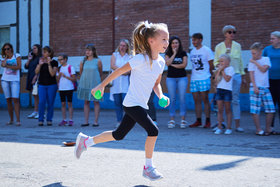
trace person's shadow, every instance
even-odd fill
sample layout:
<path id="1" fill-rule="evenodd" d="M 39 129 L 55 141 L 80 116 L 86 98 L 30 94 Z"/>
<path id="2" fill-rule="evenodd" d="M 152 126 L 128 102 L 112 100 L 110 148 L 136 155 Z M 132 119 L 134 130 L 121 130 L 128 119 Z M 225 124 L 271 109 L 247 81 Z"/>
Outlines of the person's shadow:
<path id="1" fill-rule="evenodd" d="M 62 186 L 62 182 L 58 182 L 54 183 L 43 186 L 41 187 L 68 187 L 63 185 Z"/>
<path id="2" fill-rule="evenodd" d="M 244 158 L 246 159 L 242 159 L 235 161 L 227 163 L 219 164 L 212 165 L 204 167 L 198 170 L 214 171 L 223 170 L 224 170 L 228 169 L 233 168 L 239 165 L 239 163 L 249 160 L 251 158 Z"/>

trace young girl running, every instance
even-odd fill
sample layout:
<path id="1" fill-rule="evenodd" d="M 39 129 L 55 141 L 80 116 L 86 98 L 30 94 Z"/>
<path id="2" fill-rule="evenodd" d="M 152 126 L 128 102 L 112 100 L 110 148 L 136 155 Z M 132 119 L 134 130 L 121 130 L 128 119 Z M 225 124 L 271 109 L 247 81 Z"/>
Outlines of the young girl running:
<path id="1" fill-rule="evenodd" d="M 79 133 L 76 140 L 75 156 L 79 159 L 83 151 L 86 151 L 88 147 L 100 143 L 118 140 L 122 140 L 130 130 L 134 127 L 135 123 L 140 124 L 146 131 L 148 135 L 145 145 L 145 149 L 146 163 L 143 170 L 143 176 L 151 180 L 156 180 L 162 178 L 162 174 L 157 171 L 152 163 L 152 159 L 154 148 L 158 134 L 158 128 L 147 114 L 146 109 L 148 109 L 147 103 L 153 89 L 159 99 L 163 98 L 167 100 L 169 105 L 169 99 L 163 95 L 160 83 L 165 64 L 164 59 L 158 54 L 165 52 L 168 46 L 169 35 L 167 25 L 162 23 L 154 24 L 146 22 L 139 22 L 133 33 L 133 53 L 137 54 L 123 66 L 117 69 L 100 84 L 91 91 L 93 95 L 98 90 L 100 90 L 103 96 L 105 86 L 113 80 L 126 72 L 131 71 L 130 84 L 127 94 L 123 102 L 125 114 L 118 128 L 113 131 L 107 131 L 92 137 Z"/>

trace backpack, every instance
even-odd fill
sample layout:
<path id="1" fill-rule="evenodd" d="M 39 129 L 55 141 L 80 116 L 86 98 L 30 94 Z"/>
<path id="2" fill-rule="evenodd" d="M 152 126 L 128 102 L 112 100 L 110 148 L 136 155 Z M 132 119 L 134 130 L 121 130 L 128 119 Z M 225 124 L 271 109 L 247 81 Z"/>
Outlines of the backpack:
<path id="1" fill-rule="evenodd" d="M 75 81 L 72 81 L 74 87 L 74 91 L 77 91 L 78 84 L 76 79 Z M 72 74 L 71 73 L 71 65 L 68 66 L 68 71 L 71 77 Z"/>

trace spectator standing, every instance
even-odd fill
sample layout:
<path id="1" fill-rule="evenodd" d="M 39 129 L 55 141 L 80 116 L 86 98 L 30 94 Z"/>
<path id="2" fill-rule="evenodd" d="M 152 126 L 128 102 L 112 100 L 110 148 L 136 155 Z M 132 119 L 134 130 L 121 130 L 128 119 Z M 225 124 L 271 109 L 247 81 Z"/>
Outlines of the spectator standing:
<path id="1" fill-rule="evenodd" d="M 225 25 L 222 31 L 224 35 L 225 39 L 224 41 L 218 44 L 215 48 L 215 54 L 214 65 L 217 66 L 220 55 L 224 54 L 228 54 L 231 57 L 230 64 L 234 69 L 235 73 L 233 77 L 232 99 L 233 118 L 234 118 L 236 130 L 238 132 L 244 132 L 244 129 L 240 127 L 240 91 L 241 83 L 246 84 L 245 73 L 244 71 L 242 58 L 241 53 L 241 45 L 235 41 L 234 41 L 236 33 L 236 29 L 234 26 L 230 25 Z"/>
<path id="2" fill-rule="evenodd" d="M 39 121 L 38 125 L 43 127 L 44 121 L 44 117 L 46 102 L 47 104 L 47 124 L 48 126 L 52 126 L 52 122 L 54 109 L 54 103 L 56 95 L 57 90 L 57 86 L 56 75 L 58 68 L 58 63 L 57 61 L 53 59 L 54 52 L 52 48 L 46 45 L 43 49 L 43 55 L 41 59 L 40 57 L 39 63 L 36 68 L 34 72 L 38 75 L 39 74 L 38 84 L 39 104 Z"/>
<path id="3" fill-rule="evenodd" d="M 130 72 L 128 72 L 120 76 L 112 82 L 112 86 L 110 89 L 110 99 L 114 102 L 116 109 L 115 108 L 117 118 L 117 122 L 116 127 L 118 127 L 123 117 L 123 103 L 122 105 L 125 96 L 128 90 L 129 84 L 129 76 Z M 111 69 L 114 71 L 119 68 L 121 67 L 128 62 L 131 57 L 131 53 L 130 44 L 128 40 L 124 39 L 122 39 L 119 44 L 115 52 L 112 54 L 111 59 Z"/>
<path id="4" fill-rule="evenodd" d="M 280 122 L 280 109 L 279 111 L 280 103 L 280 31 L 275 31 L 271 33 L 270 38 L 271 45 L 264 48 L 263 52 L 263 56 L 268 57 L 270 58 L 271 66 L 271 67 L 269 70 L 269 80 L 270 90 L 275 106 L 279 105 L 278 106 L 278 110 L 279 120 Z M 272 123 L 272 127 L 274 127 L 274 123 L 275 117 L 274 115 Z"/>
<path id="5" fill-rule="evenodd" d="M 99 126 L 98 120 L 100 112 L 100 100 L 95 99 L 92 95 L 91 93 L 91 89 L 96 86 L 101 82 L 102 72 L 102 63 L 100 59 L 98 57 L 96 49 L 94 45 L 93 44 L 89 44 L 86 46 L 86 50 L 84 60 L 80 62 L 80 79 L 78 87 L 77 94 L 78 99 L 84 100 L 84 118 L 85 116 L 84 123 L 80 126 L 84 127 L 89 125 L 90 102 L 91 101 L 93 101 L 94 105 L 94 109 L 95 117 L 93 125 L 95 127 Z"/>
<path id="6" fill-rule="evenodd" d="M 168 71 L 167 75 L 166 84 L 168 89 L 168 93 L 170 98 L 170 103 L 169 110 L 170 120 L 168 123 L 168 128 L 174 128 L 175 126 L 176 103 L 176 97 L 177 95 L 176 92 L 178 88 L 178 92 L 180 104 L 180 112 L 181 120 L 180 127 L 182 128 L 186 128 L 187 124 L 186 119 L 185 121 L 186 111 L 186 92 L 188 81 L 187 77 L 186 76 L 186 71 L 185 69 L 187 65 L 187 55 L 185 51 L 183 49 L 180 38 L 176 36 L 172 36 L 169 41 L 169 45 L 166 52 L 165 57 L 166 64 L 168 67 Z"/>
<path id="7" fill-rule="evenodd" d="M 7 102 L 7 106 L 10 119 L 11 120 L 5 124 L 10 125 L 14 124 L 13 111 L 14 113 L 15 111 L 16 119 L 16 125 L 19 126 L 21 125 L 20 120 L 20 103 L 19 99 L 20 93 L 20 79 L 21 59 L 20 54 L 14 53 L 13 46 L 9 43 L 5 43 L 2 48 L 1 53 L 1 65 L 4 69 L 1 80 L 1 85 Z M 14 112 L 13 110 L 13 102 L 14 103 Z"/>
<path id="8" fill-rule="evenodd" d="M 38 109 L 39 100 L 38 91 L 37 93 L 33 92 L 33 88 L 38 90 L 39 89 L 34 87 L 38 87 L 37 83 L 38 75 L 36 75 L 35 70 L 37 66 L 39 63 L 39 61 L 42 56 L 42 49 L 40 45 L 39 44 L 35 44 L 34 46 L 33 44 L 32 50 L 28 55 L 28 60 L 25 64 L 24 67 L 28 70 L 26 86 L 26 90 L 28 90 L 33 95 L 34 99 L 34 110 L 29 116 L 28 114 L 28 118 L 33 118 L 37 119 L 39 118 Z"/>
<path id="9" fill-rule="evenodd" d="M 75 88 L 74 85 L 75 80 L 76 82 L 76 75 L 74 67 L 67 63 L 69 57 L 65 54 L 61 54 L 59 55 L 58 56 L 58 60 L 61 66 L 59 67 L 58 76 L 58 88 L 60 96 L 61 102 L 61 108 L 63 120 L 59 123 L 59 126 L 64 126 L 68 124 L 69 126 L 73 126 L 74 123 L 73 118 L 73 108 L 72 104 L 73 92 Z M 67 121 L 66 116 L 66 99 L 67 99 L 69 114 L 69 121 Z"/>

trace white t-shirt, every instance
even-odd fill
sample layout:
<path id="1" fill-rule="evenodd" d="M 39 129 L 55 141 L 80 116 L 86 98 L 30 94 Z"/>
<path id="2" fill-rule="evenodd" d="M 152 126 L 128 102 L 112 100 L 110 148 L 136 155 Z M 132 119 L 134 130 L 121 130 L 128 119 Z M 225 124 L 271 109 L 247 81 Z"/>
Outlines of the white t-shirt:
<path id="1" fill-rule="evenodd" d="M 131 72 L 129 89 L 123 102 L 123 105 L 127 107 L 140 106 L 144 108 L 144 109 L 148 109 L 148 107 L 147 103 L 149 99 L 151 93 L 156 81 L 158 78 L 163 72 L 165 65 L 165 60 L 159 55 L 157 59 L 152 61 L 152 68 L 150 65 L 149 57 L 146 55 L 140 54 L 138 54 L 128 61 L 131 67 Z"/>
<path id="2" fill-rule="evenodd" d="M 74 90 L 74 86 L 72 81 L 66 78 L 61 76 L 61 77 L 59 81 L 59 91 Z M 63 73 L 66 77 L 70 77 L 71 75 L 75 75 L 76 74 L 75 71 L 74 67 L 70 65 L 68 64 L 65 66 L 61 66 L 59 72 Z M 70 76 L 69 69 L 68 71 L 69 65 L 71 70 L 71 74 Z"/>
<path id="3" fill-rule="evenodd" d="M 196 48 L 192 49 L 191 53 L 190 54 L 190 59 L 192 63 L 192 69 L 191 80 L 203 80 L 207 79 L 211 76 L 209 62 L 207 62 L 214 59 L 213 51 L 212 53 L 211 49 L 203 45 L 200 49 L 197 50 Z"/>
<path id="4" fill-rule="evenodd" d="M 4 66 L 3 70 L 4 69 L 3 73 L 2 78 L 1 80 L 8 81 L 20 81 L 20 70 L 14 70 L 9 68 L 5 68 Z M 7 65 L 14 66 L 18 65 L 17 64 L 17 62 L 16 58 L 20 57 L 20 54 L 15 54 L 17 55 L 13 55 L 11 59 L 7 59 Z M 6 59 L 1 58 L 1 62 Z"/>
<path id="5" fill-rule="evenodd" d="M 269 86 L 268 74 L 268 70 L 264 73 L 260 71 L 256 65 L 250 62 L 248 66 L 248 71 L 254 71 L 255 82 L 257 87 L 261 87 L 268 88 Z M 256 60 L 259 64 L 263 66 L 266 65 L 270 67 L 271 67 L 271 63 L 269 57 L 262 57 L 261 59 L 257 60 Z M 250 85 L 253 86 L 252 82 Z"/>
<path id="6" fill-rule="evenodd" d="M 120 76 L 113 81 L 113 85 L 110 89 L 110 100 L 114 101 L 113 94 L 123 93 L 127 93 L 129 85 L 129 76 L 127 75 L 124 75 Z M 121 67 L 127 63 L 131 57 L 131 56 L 126 53 L 124 56 L 121 56 L 119 52 L 114 52 L 113 54 L 115 57 L 115 64 L 117 67 Z"/>
<path id="7" fill-rule="evenodd" d="M 234 68 L 231 66 L 228 67 L 224 69 L 225 74 L 231 76 L 231 77 L 230 81 L 227 82 L 224 78 L 223 76 L 222 79 L 219 83 L 218 82 L 217 88 L 219 88 L 232 91 L 232 84 L 233 76 L 235 73 Z"/>

